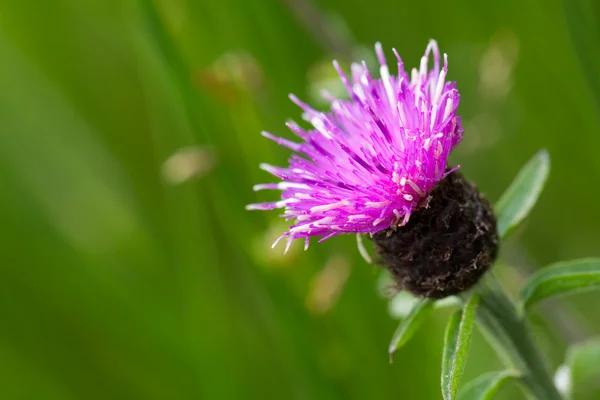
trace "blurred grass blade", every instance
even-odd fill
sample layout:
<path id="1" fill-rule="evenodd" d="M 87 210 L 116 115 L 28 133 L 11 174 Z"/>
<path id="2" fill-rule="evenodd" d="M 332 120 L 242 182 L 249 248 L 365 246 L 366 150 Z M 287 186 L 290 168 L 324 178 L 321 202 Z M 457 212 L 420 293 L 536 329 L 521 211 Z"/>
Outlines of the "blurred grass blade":
<path id="1" fill-rule="evenodd" d="M 543 188 L 548 176 L 550 169 L 550 158 L 547 150 L 542 150 L 533 156 L 521 170 L 495 206 L 496 213 L 498 217 L 498 230 L 500 237 L 504 237 L 518 225 L 529 213 L 535 204 Z"/>
<path id="2" fill-rule="evenodd" d="M 600 73 L 600 52 L 598 52 L 598 44 L 600 40 L 600 12 L 594 9 L 594 3 L 597 4 L 597 0 L 580 0 L 576 1 L 568 0 L 563 0 L 566 18 L 574 49 L 580 62 L 581 68 L 585 74 L 587 79 L 590 92 L 595 98 L 597 107 L 600 108 Z"/>
<path id="3" fill-rule="evenodd" d="M 160 13 L 154 1 L 150 0 L 138 0 L 140 15 L 148 36 L 151 39 L 162 59 L 168 66 L 171 76 L 171 81 L 176 87 L 181 97 L 186 119 L 194 134 L 201 137 L 204 132 L 203 125 L 199 123 L 197 98 L 196 93 L 191 81 L 191 74 L 188 67 L 180 54 L 172 38 L 162 22 Z"/>
<path id="4" fill-rule="evenodd" d="M 451 317 L 446 328 L 442 364 L 442 374 L 441 379 L 442 393 L 444 400 L 451 400 L 456 398 L 456 395 L 464 369 L 465 364 L 478 304 L 479 302 L 479 294 L 473 294 L 462 310 L 456 311 Z"/>
<path id="5" fill-rule="evenodd" d="M 565 295 L 600 288 L 600 259 L 594 258 L 590 258 L 557 263 L 542 269 L 533 274 L 526 283 L 521 292 L 519 309 L 523 313 L 534 304 L 547 298 L 554 296 Z"/>
<path id="6" fill-rule="evenodd" d="M 401 321 L 393 336 L 388 350 L 391 363 L 393 354 L 398 348 L 403 346 L 414 334 L 420 326 L 425 318 L 430 312 L 434 303 L 428 299 L 423 299 L 416 303 L 407 317 Z"/>
<path id="7" fill-rule="evenodd" d="M 510 379 L 519 377 L 519 373 L 517 371 L 507 371 L 486 373 L 469 382 L 459 391 L 458 400 L 491 400 L 503 384 Z"/>

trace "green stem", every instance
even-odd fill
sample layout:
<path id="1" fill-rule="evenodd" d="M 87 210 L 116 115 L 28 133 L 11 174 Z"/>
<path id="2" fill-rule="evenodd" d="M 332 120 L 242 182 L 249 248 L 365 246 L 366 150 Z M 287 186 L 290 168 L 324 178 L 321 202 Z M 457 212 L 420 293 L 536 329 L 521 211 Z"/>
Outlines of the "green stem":
<path id="1" fill-rule="evenodd" d="M 481 295 L 481 301 L 478 313 L 478 319 L 483 328 L 485 334 L 492 343 L 500 355 L 509 365 L 518 369 L 522 374 L 522 381 L 534 397 L 540 400 L 564 400 L 555 386 L 551 374 L 542 355 L 534 342 L 526 322 L 518 316 L 514 305 L 493 275 L 489 274 L 479 287 L 479 291 Z"/>

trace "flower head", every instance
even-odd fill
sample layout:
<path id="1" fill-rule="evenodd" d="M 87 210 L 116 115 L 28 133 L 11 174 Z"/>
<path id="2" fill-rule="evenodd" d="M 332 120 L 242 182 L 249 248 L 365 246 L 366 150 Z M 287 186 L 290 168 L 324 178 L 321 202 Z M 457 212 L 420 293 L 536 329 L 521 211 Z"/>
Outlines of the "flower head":
<path id="1" fill-rule="evenodd" d="M 296 221 L 281 237 L 306 239 L 306 246 L 310 236 L 322 236 L 322 240 L 343 233 L 374 233 L 405 225 L 416 210 L 427 206 L 430 193 L 442 179 L 450 173 L 447 169 L 447 159 L 451 150 L 461 141 L 463 132 L 459 116 L 455 114 L 460 99 L 454 82 L 446 82 L 447 58 L 445 54 L 442 67 L 437 43 L 431 40 L 417 70 L 413 68 L 410 78 L 397 51 L 393 50 L 398 62 L 398 76 L 391 75 L 381 46 L 378 42 L 375 47 L 380 66 L 380 79 L 372 77 L 364 61 L 351 67 L 351 80 L 346 76 L 335 60 L 333 64 L 349 94 L 349 99 L 338 99 L 327 93 L 322 94 L 332 105 L 328 112 L 318 112 L 291 94 L 290 99 L 303 110 L 303 117 L 314 129 L 305 130 L 292 121 L 286 125 L 303 141 L 298 144 L 263 131 L 263 135 L 301 155 L 292 155 L 287 169 L 261 163 L 261 168 L 281 179 L 278 183 L 255 185 L 254 190 L 271 189 L 283 191 L 280 201 L 248 205 L 248 209 L 267 210 L 284 207 L 283 217 Z M 433 55 L 433 68 L 429 70 L 429 58 Z"/>

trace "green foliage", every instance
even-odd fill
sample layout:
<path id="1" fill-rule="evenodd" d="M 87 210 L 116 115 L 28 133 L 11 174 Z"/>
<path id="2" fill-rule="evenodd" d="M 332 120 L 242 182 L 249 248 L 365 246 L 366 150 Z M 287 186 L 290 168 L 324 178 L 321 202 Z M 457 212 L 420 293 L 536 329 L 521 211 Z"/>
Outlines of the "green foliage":
<path id="1" fill-rule="evenodd" d="M 576 52 L 583 71 L 586 75 L 587 79 L 590 84 L 589 89 L 595 97 L 597 107 L 600 111 L 600 74 L 597 73 L 600 69 L 600 54 L 596 49 L 597 41 L 600 40 L 600 9 L 597 2 L 590 0 L 580 0 L 576 1 L 564 0 L 562 1 L 575 52 Z"/>
<path id="2" fill-rule="evenodd" d="M 527 216 L 535 204 L 546 182 L 550 169 L 550 159 L 547 151 L 543 150 L 539 152 L 522 168 L 517 176 L 506 190 L 495 206 L 495 210 L 498 216 L 497 227 L 500 236 L 504 237 L 519 225 Z"/>
<path id="3" fill-rule="evenodd" d="M 495 372 L 491 372 L 480 375 L 480 376 L 464 385 L 459 391 L 457 399 L 460 400 L 491 400 L 496 394 L 499 389 L 508 381 L 512 379 L 519 378 L 519 373 L 514 371 L 510 371 Z"/>
<path id="4" fill-rule="evenodd" d="M 473 294 L 462 309 L 454 312 L 448 322 L 446 329 L 442 362 L 441 388 L 444 400 L 450 400 L 455 399 L 464 370 L 476 314 L 479 301 L 479 294 Z"/>
<path id="5" fill-rule="evenodd" d="M 427 299 L 422 299 L 415 304 L 409 314 L 403 319 L 401 321 L 398 327 L 394 333 L 388 349 L 388 352 L 390 356 L 390 360 L 396 350 L 406 344 L 417 331 L 424 319 L 430 312 L 434 303 Z"/>
<path id="6" fill-rule="evenodd" d="M 521 291 L 520 300 L 520 310 L 525 311 L 535 304 L 550 297 L 559 296 L 591 290 L 600 288 L 600 259 L 581 259 L 561 262 L 542 268 L 530 277 Z"/>
<path id="7" fill-rule="evenodd" d="M 600 392 L 600 338 L 595 338 L 584 342 L 575 344 L 568 349 L 565 363 L 568 369 L 568 386 L 575 399 L 578 393 L 593 393 L 597 396 Z"/>
<path id="8" fill-rule="evenodd" d="M 388 306 L 389 315 L 394 319 L 400 319 L 406 317 L 410 312 L 415 304 L 419 302 L 419 299 L 410 293 L 405 291 L 401 291 L 392 298 L 389 303 Z M 443 299 L 435 301 L 433 305 L 434 310 L 461 306 L 461 300 L 455 296 L 450 296 Z"/>
<path id="9" fill-rule="evenodd" d="M 437 399 L 442 328 L 447 316 L 443 311 L 432 315 L 390 368 L 381 352 L 395 323 L 373 289 L 376 276 L 358 255 L 353 238 L 334 238 L 303 253 L 295 244 L 285 258 L 269 244 L 287 227 L 275 213 L 248 213 L 244 204 L 274 198 L 275 193 L 252 193 L 251 186 L 270 178 L 256 167 L 261 162 L 283 164 L 290 153 L 259 137 L 262 129 L 286 136 L 284 121 L 302 114 L 287 98 L 289 91 L 307 99 L 316 87 L 315 80 L 335 75 L 332 70 L 317 75 L 316 66 L 329 66 L 332 56 L 346 61 L 378 40 L 399 50 L 407 67 L 417 66 L 428 38 L 436 38 L 449 57 L 449 78 L 458 81 L 466 137 L 451 159 L 490 198 L 497 198 L 524 160 L 542 144 L 552 154 L 553 176 L 520 244 L 537 263 L 596 253 L 600 212 L 593 191 L 600 179 L 596 150 L 600 145 L 597 81 L 597 10 L 594 1 L 564 1 L 569 10 L 541 0 L 500 2 L 431 1 L 426 18 L 405 18 L 424 14 L 419 2 L 325 0 L 321 2 L 265 0 L 175 1 L 68 0 L 36 1 L 0 0 L 0 296 L 0 369 L 3 399 L 264 399 L 266 387 L 271 397 L 299 399 Z M 317 284 L 323 268 L 327 277 L 347 277 L 320 308 L 306 306 L 332 287 Z M 479 371 L 497 367 L 489 354 L 471 353 L 468 366 Z M 586 315 L 595 315 L 597 300 L 576 305 Z M 321 10 L 298 16 L 306 7 L 289 8 L 287 4 L 316 4 Z M 563 346 L 551 346 L 551 357 L 557 360 Z M 340 20 L 353 36 L 334 30 Z M 588 319 L 589 329 L 600 330 L 600 321 Z M 512 400 L 520 395 L 503 391 Z"/>

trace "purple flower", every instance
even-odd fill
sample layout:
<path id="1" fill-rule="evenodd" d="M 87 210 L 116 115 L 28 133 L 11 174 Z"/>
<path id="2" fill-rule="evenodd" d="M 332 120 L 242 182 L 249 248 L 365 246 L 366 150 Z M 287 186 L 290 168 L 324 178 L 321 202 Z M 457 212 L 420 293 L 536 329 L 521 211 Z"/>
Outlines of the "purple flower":
<path id="1" fill-rule="evenodd" d="M 288 237 L 288 245 L 295 238 L 305 238 L 307 247 L 310 236 L 323 236 L 321 241 L 336 235 L 348 233 L 374 233 L 390 228 L 395 229 L 407 223 L 412 213 L 428 204 L 430 191 L 447 175 L 447 159 L 451 150 L 461 141 L 463 132 L 459 116 L 455 115 L 460 97 L 454 82 L 446 82 L 447 57 L 444 53 L 444 65 L 440 70 L 440 53 L 436 42 L 431 40 L 417 70 L 413 68 L 409 77 L 397 52 L 393 50 L 398 62 L 398 77 L 390 74 L 381 45 L 377 43 L 375 48 L 380 64 L 380 79 L 375 79 L 370 75 L 365 62 L 351 65 L 352 79 L 348 79 L 335 60 L 333 64 L 350 96 L 350 100 L 338 99 L 327 93 L 323 93 L 324 98 L 332 104 L 329 112 L 316 111 L 293 95 L 289 97 L 304 111 L 303 118 L 312 124 L 313 129 L 305 130 L 292 121 L 286 124 L 303 142 L 297 143 L 263 132 L 264 136 L 302 155 L 292 155 L 287 169 L 262 163 L 260 168 L 282 179 L 277 183 L 255 185 L 254 190 L 270 189 L 283 191 L 280 201 L 248 205 L 247 209 L 256 210 L 285 209 L 283 215 L 287 220 L 295 219 L 294 225 L 279 238 Z M 433 52 L 433 69 L 429 70 L 429 56 Z"/>

